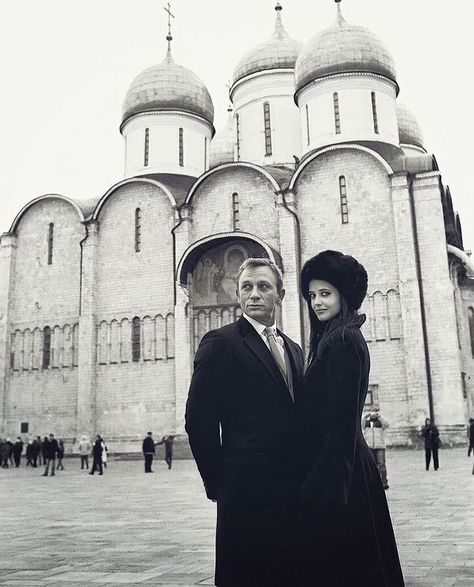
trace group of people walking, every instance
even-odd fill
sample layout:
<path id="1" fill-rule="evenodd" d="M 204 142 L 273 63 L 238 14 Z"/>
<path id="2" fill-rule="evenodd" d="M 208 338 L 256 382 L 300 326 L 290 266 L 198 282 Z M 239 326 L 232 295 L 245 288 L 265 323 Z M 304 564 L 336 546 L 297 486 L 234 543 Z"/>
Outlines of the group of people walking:
<path id="1" fill-rule="evenodd" d="M 25 454 L 26 458 L 26 465 L 35 468 L 44 464 L 45 466 L 44 476 L 55 475 L 55 470 L 64 470 L 63 460 L 64 454 L 64 443 L 62 439 L 57 440 L 52 433 L 42 439 L 39 435 L 32 441 L 27 441 Z M 14 465 L 17 469 L 20 465 L 25 444 L 19 436 L 14 444 L 10 439 L 0 440 L 0 459 L 2 468 L 7 468 Z"/>

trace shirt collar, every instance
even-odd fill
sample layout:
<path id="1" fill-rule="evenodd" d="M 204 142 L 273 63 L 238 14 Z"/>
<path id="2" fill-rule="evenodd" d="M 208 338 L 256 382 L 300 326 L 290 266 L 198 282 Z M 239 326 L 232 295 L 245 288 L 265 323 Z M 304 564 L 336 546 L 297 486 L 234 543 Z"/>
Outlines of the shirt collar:
<path id="1" fill-rule="evenodd" d="M 268 327 L 247 315 L 248 314 L 243 313 L 243 317 L 251 324 L 260 336 L 264 336 L 264 330 Z M 275 322 L 271 327 L 275 334 L 277 334 L 275 324 Z"/>

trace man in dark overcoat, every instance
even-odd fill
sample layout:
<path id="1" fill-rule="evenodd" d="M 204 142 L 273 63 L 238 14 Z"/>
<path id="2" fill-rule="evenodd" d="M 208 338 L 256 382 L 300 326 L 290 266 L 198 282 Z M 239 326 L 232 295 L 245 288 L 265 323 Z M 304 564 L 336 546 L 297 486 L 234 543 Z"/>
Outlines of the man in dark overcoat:
<path id="1" fill-rule="evenodd" d="M 267 259 L 247 259 L 242 265 L 237 276 L 237 295 L 243 314 L 236 322 L 209 332 L 203 338 L 196 354 L 186 410 L 186 427 L 191 447 L 209 499 L 217 502 L 216 569 L 215 584 L 222 587 L 288 586 L 292 584 L 293 548 L 297 543 L 293 526 L 292 506 L 296 503 L 297 485 L 293 465 L 296 440 L 294 398 L 298 393 L 303 373 L 303 357 L 300 347 L 275 327 L 275 310 L 285 295 L 281 273 L 277 266 Z"/>
<path id="2" fill-rule="evenodd" d="M 152 464 L 154 455 L 156 450 L 155 447 L 155 443 L 152 436 L 152 432 L 148 432 L 146 437 L 144 439 L 142 445 L 142 450 L 144 457 L 144 463 L 145 473 L 152 473 Z"/>

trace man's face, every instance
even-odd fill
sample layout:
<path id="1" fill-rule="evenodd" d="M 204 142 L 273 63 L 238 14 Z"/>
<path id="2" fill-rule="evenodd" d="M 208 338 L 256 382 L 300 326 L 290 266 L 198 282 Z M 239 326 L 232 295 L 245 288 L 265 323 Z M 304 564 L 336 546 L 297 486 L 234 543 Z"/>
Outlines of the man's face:
<path id="1" fill-rule="evenodd" d="M 243 312 L 260 323 L 270 327 L 274 322 L 275 306 L 281 302 L 286 292 L 282 289 L 279 293 L 277 290 L 277 284 L 276 277 L 270 267 L 266 266 L 258 266 L 256 267 L 247 267 L 240 276 L 237 286 L 237 297 Z"/>

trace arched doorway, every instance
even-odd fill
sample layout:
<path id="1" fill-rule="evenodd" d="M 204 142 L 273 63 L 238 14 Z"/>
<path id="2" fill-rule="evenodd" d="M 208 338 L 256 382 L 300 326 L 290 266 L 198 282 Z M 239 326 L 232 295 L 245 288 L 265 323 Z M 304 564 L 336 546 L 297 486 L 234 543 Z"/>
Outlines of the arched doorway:
<path id="1" fill-rule="evenodd" d="M 188 315 L 190 334 L 190 352 L 194 354 L 203 336 L 210 330 L 215 329 L 235 321 L 241 314 L 236 294 L 236 277 L 240 266 L 245 259 L 251 257 L 275 257 L 270 250 L 254 240 L 244 237 L 229 236 L 224 238 L 214 239 L 201 244 L 191 251 L 182 266 L 179 279 L 181 284 L 186 290 L 189 296 Z M 282 319 L 278 311 L 276 318 L 278 325 Z M 274 259 L 278 264 L 278 259 Z"/>

